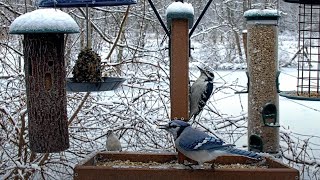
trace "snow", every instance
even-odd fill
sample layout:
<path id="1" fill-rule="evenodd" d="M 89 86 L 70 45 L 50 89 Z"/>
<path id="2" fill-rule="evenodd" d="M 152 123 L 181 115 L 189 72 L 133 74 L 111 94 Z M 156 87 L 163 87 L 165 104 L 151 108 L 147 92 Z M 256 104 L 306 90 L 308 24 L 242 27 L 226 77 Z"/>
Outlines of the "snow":
<path id="1" fill-rule="evenodd" d="M 279 11 L 274 9 L 262 9 L 264 10 L 258 9 L 250 9 L 252 10 L 247 10 L 249 11 L 244 12 L 244 17 L 279 17 L 280 15 Z"/>
<path id="2" fill-rule="evenodd" d="M 37 33 L 78 33 L 79 31 L 79 27 L 75 21 L 71 16 L 64 12 L 60 10 L 56 9 L 39 9 L 22 15 L 15 19 L 10 26 L 9 31 L 12 34 L 16 34 Z"/>
<path id="3" fill-rule="evenodd" d="M 193 4 L 187 3 L 178 2 L 175 2 L 171 3 L 168 7 L 166 11 L 166 15 L 173 13 L 183 13 L 190 14 L 194 15 L 194 9 L 192 5 Z"/>

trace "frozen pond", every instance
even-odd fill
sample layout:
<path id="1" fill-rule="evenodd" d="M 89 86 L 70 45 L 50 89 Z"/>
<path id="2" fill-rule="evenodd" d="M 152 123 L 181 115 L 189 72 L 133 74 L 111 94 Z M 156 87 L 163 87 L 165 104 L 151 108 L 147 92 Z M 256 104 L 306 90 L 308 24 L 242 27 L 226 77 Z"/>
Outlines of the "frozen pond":
<path id="1" fill-rule="evenodd" d="M 306 135 L 311 135 L 320 137 L 320 101 L 305 101 L 293 100 L 285 98 L 280 96 L 279 101 L 280 125 L 296 133 Z M 212 100 L 215 106 L 219 107 L 219 108 L 223 113 L 232 115 L 236 116 L 247 112 L 248 104 L 247 93 L 239 94 L 233 94 L 234 91 L 228 90 L 223 93 L 220 92 L 214 95 Z M 222 82 L 222 79 L 228 83 L 226 84 L 231 84 L 231 82 L 237 82 L 238 85 L 244 87 L 238 87 L 237 90 L 242 91 L 246 90 L 246 86 L 247 82 L 246 74 L 244 70 L 238 70 L 233 72 L 229 71 L 217 71 L 217 73 L 223 78 L 219 79 L 218 76 L 215 81 Z M 297 82 L 296 75 L 297 77 L 297 69 L 286 69 L 281 69 L 280 80 L 280 90 L 283 91 L 295 90 Z M 247 143 L 246 139 L 242 139 L 236 144 L 240 146 Z M 312 138 L 311 140 L 313 143 L 320 144 L 320 138 Z"/>

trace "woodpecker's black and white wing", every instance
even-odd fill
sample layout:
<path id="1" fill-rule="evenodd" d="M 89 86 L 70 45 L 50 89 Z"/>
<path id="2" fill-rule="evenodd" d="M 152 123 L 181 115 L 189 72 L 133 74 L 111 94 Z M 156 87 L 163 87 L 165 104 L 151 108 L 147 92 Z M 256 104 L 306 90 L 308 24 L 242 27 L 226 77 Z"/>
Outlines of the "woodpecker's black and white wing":
<path id="1" fill-rule="evenodd" d="M 214 76 L 213 73 L 207 71 L 200 68 L 201 74 L 199 78 L 193 83 L 190 89 L 190 109 L 189 118 L 193 118 L 192 117 L 195 119 L 198 114 L 202 111 L 207 102 L 211 96 L 213 91 L 213 80 Z"/>

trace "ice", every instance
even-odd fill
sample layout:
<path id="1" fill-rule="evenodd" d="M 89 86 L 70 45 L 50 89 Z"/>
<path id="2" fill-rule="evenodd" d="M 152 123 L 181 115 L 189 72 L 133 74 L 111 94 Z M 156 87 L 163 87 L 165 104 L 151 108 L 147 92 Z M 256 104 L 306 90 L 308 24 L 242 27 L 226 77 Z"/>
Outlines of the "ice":
<path id="1" fill-rule="evenodd" d="M 79 32 L 79 27 L 75 21 L 71 16 L 64 12 L 60 10 L 56 9 L 39 9 L 22 15 L 15 19 L 10 26 L 9 30 L 11 34 L 16 34 L 37 33 L 75 33 Z"/>

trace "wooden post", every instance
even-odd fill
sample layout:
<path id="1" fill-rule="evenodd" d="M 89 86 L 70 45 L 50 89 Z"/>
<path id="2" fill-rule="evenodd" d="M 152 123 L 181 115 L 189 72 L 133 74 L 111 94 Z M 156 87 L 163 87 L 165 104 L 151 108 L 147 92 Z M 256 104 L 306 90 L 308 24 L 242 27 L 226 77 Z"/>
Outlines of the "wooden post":
<path id="1" fill-rule="evenodd" d="M 66 90 L 66 74 L 64 56 L 64 34 L 69 33 L 79 33 L 79 28 L 75 21 L 68 14 L 56 9 L 39 9 L 20 16 L 14 20 L 10 27 L 10 34 L 23 34 L 24 38 L 23 47 L 24 47 L 25 73 L 27 100 L 29 141 L 31 151 L 41 153 L 48 153 L 57 152 L 65 150 L 69 147 L 69 141 L 67 115 Z"/>
<path id="2" fill-rule="evenodd" d="M 167 9 L 167 19 L 168 25 L 171 29 L 170 40 L 170 88 L 171 110 L 171 119 L 178 119 L 188 121 L 189 119 L 189 28 L 192 28 L 194 15 L 193 12 L 193 8 L 191 4 L 179 2 L 173 2 Z M 184 155 L 178 152 L 178 162 L 183 163 L 185 159 L 187 159 Z"/>
<path id="3" fill-rule="evenodd" d="M 170 55 L 171 59 L 170 70 L 170 88 L 171 110 L 171 119 L 180 119 L 189 120 L 189 80 L 188 76 L 189 72 L 189 47 L 188 24 L 188 19 L 173 19 L 171 26 L 171 32 Z"/>

